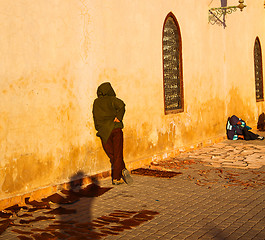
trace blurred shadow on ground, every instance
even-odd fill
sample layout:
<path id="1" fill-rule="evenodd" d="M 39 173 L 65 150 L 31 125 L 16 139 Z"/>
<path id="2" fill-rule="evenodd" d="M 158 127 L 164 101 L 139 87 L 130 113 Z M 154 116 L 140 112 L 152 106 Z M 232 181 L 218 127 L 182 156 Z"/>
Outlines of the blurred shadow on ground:
<path id="1" fill-rule="evenodd" d="M 40 201 L 25 199 L 25 206 L 21 206 L 15 205 L 0 212 L 0 239 L 6 239 L 6 234 L 10 234 L 10 232 L 19 239 L 24 240 L 66 239 L 71 239 L 75 236 L 75 239 L 100 239 L 104 234 L 94 232 L 93 224 L 91 224 L 91 209 L 94 198 L 100 196 L 112 188 L 103 188 L 99 186 L 98 178 L 94 177 L 86 177 L 83 172 L 80 171 L 72 176 L 67 188 L 60 191 L 45 198 Z"/>
<path id="2" fill-rule="evenodd" d="M 85 176 L 83 172 L 79 170 L 76 174 L 72 176 L 69 185 L 69 189 L 65 189 L 61 191 L 65 198 L 65 202 L 61 202 L 59 207 L 57 209 L 53 210 L 56 214 L 61 216 L 59 220 L 50 225 L 50 229 L 54 231 L 59 230 L 59 232 L 53 232 L 53 235 L 60 239 L 68 239 L 74 237 L 77 239 L 99 239 L 100 236 L 93 232 L 93 228 L 91 225 L 91 221 L 92 215 L 91 211 L 93 202 L 95 197 L 102 195 L 105 191 L 100 192 L 100 188 L 98 180 L 96 177 L 90 177 L 90 184 L 86 186 L 84 182 Z M 108 191 L 111 188 L 109 188 L 104 190 Z"/>
<path id="3" fill-rule="evenodd" d="M 25 199 L 25 206 L 21 207 L 17 205 L 11 207 L 0 213 L 0 217 L 6 217 L 3 221 L 0 218 L 0 239 L 12 239 L 16 237 L 21 240 L 34 240 L 69 239 L 73 240 L 80 239 L 84 240 L 89 239 L 101 239 L 109 235 L 118 235 L 125 230 L 130 230 L 144 223 L 153 219 L 159 212 L 142 209 L 134 211 L 129 211 L 125 209 L 114 209 L 113 212 L 96 218 L 91 216 L 94 198 L 100 196 L 112 188 L 106 188 L 100 187 L 96 177 L 86 177 L 83 172 L 78 172 L 72 176 L 70 181 L 66 188 L 40 201 Z"/>
<path id="4" fill-rule="evenodd" d="M 83 172 L 80 171 L 71 177 L 71 180 L 69 184 L 69 189 L 62 189 L 61 194 L 62 198 L 55 199 L 49 198 L 49 201 L 52 201 L 58 204 L 60 206 L 47 213 L 52 215 L 60 216 L 60 219 L 55 221 L 52 225 L 51 223 L 47 229 L 50 230 L 51 235 L 56 237 L 59 239 L 100 239 L 104 234 L 94 231 L 95 227 L 93 226 L 91 213 L 92 205 L 94 198 L 100 196 L 112 188 L 103 188 L 99 186 L 98 178 L 92 177 L 86 178 Z M 84 182 L 84 178 L 91 183 L 88 185 Z"/>
<path id="5" fill-rule="evenodd" d="M 227 233 L 227 229 L 229 229 L 229 226 L 226 230 L 226 234 L 222 228 L 221 230 L 218 226 L 211 224 L 213 223 L 209 223 L 204 227 L 205 229 L 205 234 L 202 236 L 200 236 L 200 239 L 209 239 L 218 240 L 231 239 L 228 236 L 234 231 L 232 230 L 228 232 L 230 233 Z"/>
<path id="6" fill-rule="evenodd" d="M 221 240 L 225 240 L 223 239 L 229 240 L 238 239 L 238 238 L 233 236 L 233 234 L 235 231 L 236 230 L 232 227 L 230 228 L 229 226 L 225 228 L 221 229 L 221 223 L 220 226 L 212 225 L 214 224 L 210 223 L 205 228 L 206 230 L 204 235 L 199 238 L 202 239 L 206 239 Z M 257 230 L 252 230 L 252 235 L 253 237 L 248 236 L 244 236 L 244 234 L 241 235 L 240 239 L 265 239 L 265 237 L 260 230 L 256 229 Z M 247 231 L 246 234 L 248 233 Z M 208 228 L 208 232 L 207 230 Z"/>
<path id="7" fill-rule="evenodd" d="M 146 210 L 135 211 L 119 210 L 115 210 L 110 214 L 101 216 L 97 218 L 91 219 L 91 211 L 94 198 L 99 196 L 112 188 L 103 188 L 99 187 L 97 178 L 91 178 L 91 184 L 82 189 L 83 181 L 82 173 L 79 173 L 73 177 L 70 186 L 70 190 L 64 190 L 61 192 L 69 196 L 74 202 L 76 197 L 82 198 L 78 204 L 74 204 L 77 208 L 67 208 L 68 211 L 72 211 L 77 210 L 70 216 L 69 221 L 64 215 L 58 223 L 60 230 L 60 236 L 57 232 L 57 237 L 64 239 L 100 239 L 109 235 L 119 235 L 122 231 L 131 229 L 138 226 L 144 222 L 151 220 L 158 212 Z"/>

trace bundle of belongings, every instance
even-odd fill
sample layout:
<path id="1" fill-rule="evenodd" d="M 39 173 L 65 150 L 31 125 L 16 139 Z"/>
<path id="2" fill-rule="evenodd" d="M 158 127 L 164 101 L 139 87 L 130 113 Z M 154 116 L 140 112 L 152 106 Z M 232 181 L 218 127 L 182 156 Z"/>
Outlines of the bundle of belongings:
<path id="1" fill-rule="evenodd" d="M 259 117 L 257 125 L 257 129 L 260 131 L 265 131 L 265 115 L 263 112 Z"/>
<path id="2" fill-rule="evenodd" d="M 226 130 L 227 134 L 227 138 L 231 140 L 236 140 L 240 139 L 249 140 L 254 140 L 258 139 L 259 140 L 264 140 L 264 137 L 258 135 L 250 131 L 251 127 L 247 126 L 245 121 L 241 119 L 234 115 L 230 117 L 229 117 L 227 121 Z"/>

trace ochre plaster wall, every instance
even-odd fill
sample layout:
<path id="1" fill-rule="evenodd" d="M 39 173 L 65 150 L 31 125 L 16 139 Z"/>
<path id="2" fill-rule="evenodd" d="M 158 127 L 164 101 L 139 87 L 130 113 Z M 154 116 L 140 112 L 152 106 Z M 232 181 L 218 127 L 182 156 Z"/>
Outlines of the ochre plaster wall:
<path id="1" fill-rule="evenodd" d="M 248 8 L 226 16 L 226 27 L 208 24 L 208 8 L 220 6 L 220 1 L 200 0 L 151 0 L 78 0 L 74 1 L 56 0 L 30 0 L 10 1 L 0 0 L 0 49 L 2 59 L 0 69 L 1 78 L 0 87 L 1 104 L 0 125 L 0 199 L 11 197 L 68 181 L 79 172 L 90 175 L 109 170 L 110 165 L 101 147 L 100 140 L 96 137 L 91 113 L 93 101 L 96 97 L 97 86 L 104 81 L 110 81 L 119 97 L 125 101 L 126 109 L 124 134 L 125 140 L 124 153 L 126 163 L 164 156 L 170 152 L 211 139 L 225 135 L 225 125 L 227 117 L 232 114 L 239 115 L 255 128 L 258 115 L 264 111 L 264 102 L 256 103 L 253 55 L 254 42 L 256 37 L 260 39 L 262 50 L 265 44 L 265 11 L 262 1 L 254 0 L 246 3 Z M 180 27 L 182 42 L 184 97 L 184 113 L 165 115 L 163 97 L 162 35 L 164 19 L 170 11 L 175 15 Z"/>

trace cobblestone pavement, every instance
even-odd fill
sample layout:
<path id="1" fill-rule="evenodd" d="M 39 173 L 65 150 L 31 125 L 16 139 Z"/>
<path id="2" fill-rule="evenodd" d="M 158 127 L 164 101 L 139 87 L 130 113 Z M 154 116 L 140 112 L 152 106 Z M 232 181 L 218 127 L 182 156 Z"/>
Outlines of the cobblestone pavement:
<path id="1" fill-rule="evenodd" d="M 226 140 L 225 142 L 217 144 L 213 147 L 213 146 L 203 148 L 199 150 L 189 153 L 184 153 L 180 154 L 179 158 L 190 158 L 202 161 L 208 163 L 212 166 L 217 167 L 225 167 L 248 168 L 259 168 L 265 165 L 265 150 L 264 143 L 262 146 L 258 139 L 253 142 L 249 141 L 247 142 L 242 140 L 233 142 Z"/>
<path id="2" fill-rule="evenodd" d="M 167 161 L 155 162 L 150 165 L 150 169 L 173 171 L 181 173 L 172 178 L 164 178 L 152 176 L 133 175 L 134 184 L 129 186 L 124 184 L 113 187 L 110 182 L 110 178 L 101 180 L 100 185 L 103 190 L 99 197 L 83 197 L 71 204 L 51 204 L 52 209 L 59 207 L 65 211 L 58 214 L 46 214 L 51 209 L 41 209 L 31 212 L 32 216 L 27 216 L 29 209 L 21 209 L 14 215 L 10 217 L 14 222 L 0 235 L 0 239 L 115 239 L 134 240 L 174 239 L 178 240 L 187 239 L 194 240 L 198 239 L 259 240 L 265 240 L 265 141 L 253 141 L 249 142 L 237 141 L 226 141 L 186 153 L 182 153 L 176 157 Z M 41 219 L 41 217 L 51 217 L 52 219 Z M 2 218 L 2 225 L 4 221 L 8 218 Z M 27 221 L 31 219 L 36 221 Z"/>

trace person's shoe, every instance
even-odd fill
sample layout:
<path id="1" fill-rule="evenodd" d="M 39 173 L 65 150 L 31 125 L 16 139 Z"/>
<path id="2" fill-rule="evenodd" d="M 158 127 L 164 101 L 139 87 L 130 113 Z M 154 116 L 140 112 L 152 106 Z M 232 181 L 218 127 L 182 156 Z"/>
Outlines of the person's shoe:
<path id="1" fill-rule="evenodd" d="M 121 179 L 117 180 L 119 179 L 113 179 L 112 182 L 113 185 L 119 185 L 124 183 L 125 182 Z"/>
<path id="2" fill-rule="evenodd" d="M 128 170 L 126 168 L 122 170 L 122 178 L 126 184 L 130 184 L 129 185 L 133 183 L 133 180 Z"/>
<path id="3" fill-rule="evenodd" d="M 257 139 L 260 140 L 264 140 L 264 137 L 262 136 L 258 136 Z"/>

